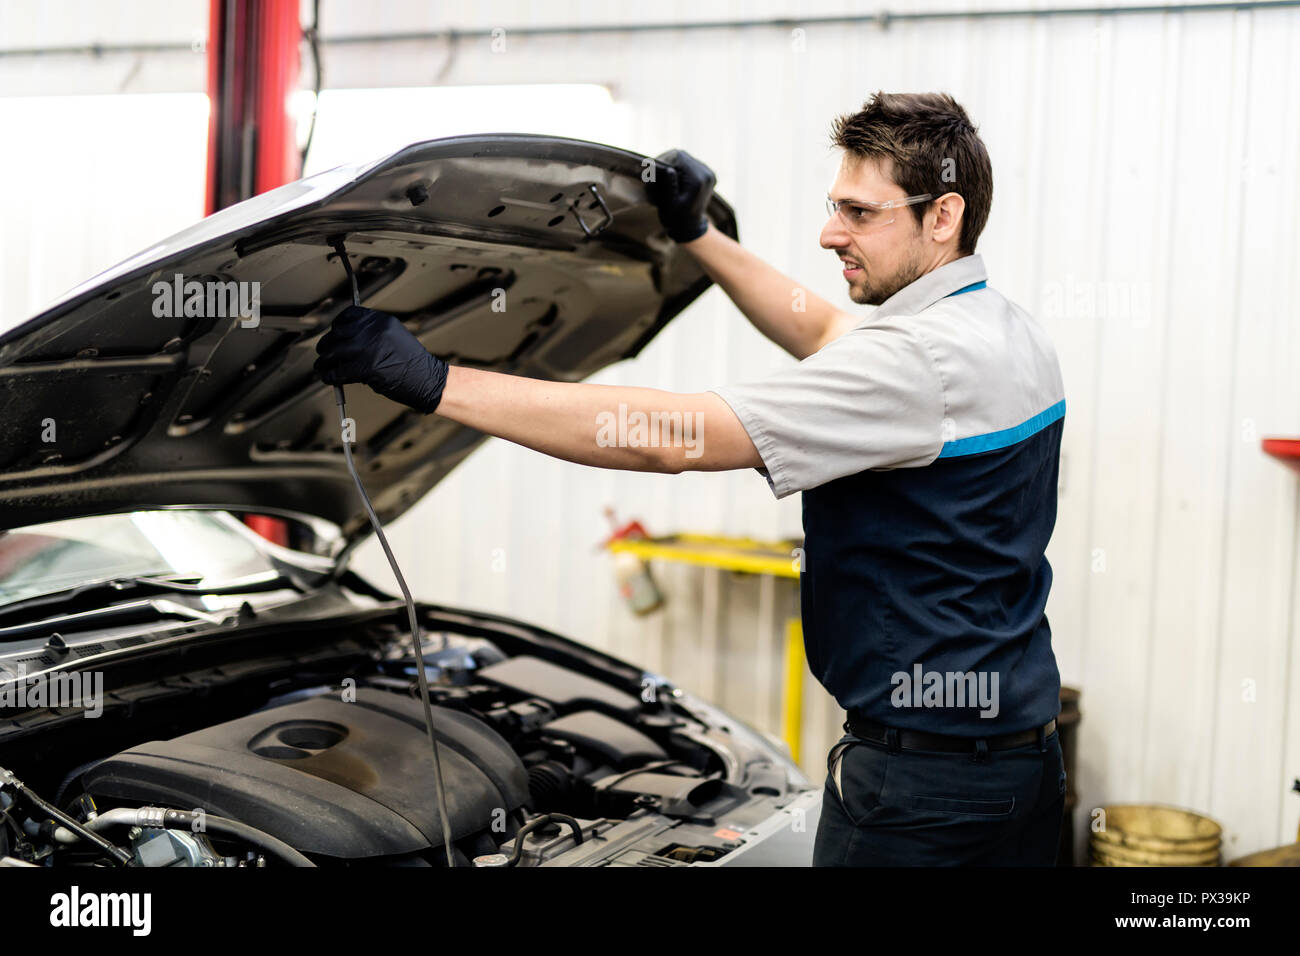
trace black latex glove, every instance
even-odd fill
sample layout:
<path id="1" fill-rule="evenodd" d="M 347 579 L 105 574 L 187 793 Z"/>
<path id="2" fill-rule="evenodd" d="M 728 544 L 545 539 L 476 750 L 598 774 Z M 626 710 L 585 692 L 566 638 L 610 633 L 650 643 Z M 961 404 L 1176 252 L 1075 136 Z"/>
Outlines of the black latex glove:
<path id="1" fill-rule="evenodd" d="M 708 228 L 706 210 L 713 193 L 716 177 L 710 168 L 682 150 L 670 150 L 656 157 L 655 180 L 647 184 L 648 196 L 657 209 L 660 221 L 670 238 L 677 242 L 687 242 L 702 236 Z"/>
<path id="2" fill-rule="evenodd" d="M 335 319 L 329 332 L 315 346 L 319 357 L 313 366 L 325 383 L 331 385 L 362 383 L 384 396 L 427 414 L 437 409 L 446 382 L 447 364 L 426 350 L 415 337 L 394 315 L 353 305 L 347 308 Z"/>

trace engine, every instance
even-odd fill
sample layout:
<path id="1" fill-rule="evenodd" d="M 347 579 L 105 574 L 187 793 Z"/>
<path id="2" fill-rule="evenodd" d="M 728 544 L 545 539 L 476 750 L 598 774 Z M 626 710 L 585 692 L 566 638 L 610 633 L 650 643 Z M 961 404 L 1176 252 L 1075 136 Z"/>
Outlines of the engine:
<path id="1" fill-rule="evenodd" d="M 426 639 L 425 657 L 449 833 L 444 835 L 423 703 L 418 696 L 407 634 L 386 626 L 372 633 L 362 663 L 357 663 L 355 632 L 342 643 L 353 657 L 348 669 L 320 674 L 326 681 L 307 686 L 299 661 L 267 676 L 262 703 L 208 724 L 198 707 L 220 701 L 227 716 L 235 706 L 212 687 L 206 697 L 176 697 L 166 719 L 188 729 L 175 735 L 142 736 L 58 773 L 56 797 L 48 803 L 15 779 L 0 780 L 0 859 L 48 865 L 230 866 L 445 866 L 447 836 L 455 865 L 677 865 L 720 860 L 743 844 L 740 831 L 765 826 L 816 794 L 788 760 L 738 722 L 664 684 L 646 698 L 633 693 L 635 669 L 600 680 L 591 665 L 567 666 L 553 648 L 543 657 L 517 638 L 509 654 L 489 637 L 449 631 Z M 144 728 L 150 705 L 140 704 L 123 728 Z M 46 750 L 55 771 L 57 743 Z"/>
<path id="2" fill-rule="evenodd" d="M 249 822 L 304 854 L 336 861 L 416 856 L 444 842 L 435 800 L 433 769 L 421 703 L 408 697 L 363 687 L 350 702 L 328 695 L 280 706 L 167 741 L 149 742 L 108 758 L 84 774 L 81 785 L 99 808 L 148 802 Z M 486 840 L 492 820 L 514 815 L 527 801 L 527 770 L 509 744 L 481 720 L 438 706 L 433 711 L 453 842 Z"/>

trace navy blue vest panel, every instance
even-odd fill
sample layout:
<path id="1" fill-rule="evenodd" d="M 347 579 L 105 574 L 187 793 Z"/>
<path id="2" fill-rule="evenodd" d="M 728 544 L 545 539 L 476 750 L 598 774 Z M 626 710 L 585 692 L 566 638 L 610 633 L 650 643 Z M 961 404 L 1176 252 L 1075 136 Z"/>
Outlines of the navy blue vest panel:
<path id="1" fill-rule="evenodd" d="M 1053 574 L 1044 553 L 1055 524 L 1060 443 L 1065 419 L 1060 417 L 1012 445 L 941 456 L 925 467 L 862 471 L 802 492 L 805 547 L 801 597 L 806 652 L 811 671 L 844 707 L 888 726 L 966 736 L 1002 734 L 1039 726 L 1059 714 L 1059 679 L 1045 608 Z"/>

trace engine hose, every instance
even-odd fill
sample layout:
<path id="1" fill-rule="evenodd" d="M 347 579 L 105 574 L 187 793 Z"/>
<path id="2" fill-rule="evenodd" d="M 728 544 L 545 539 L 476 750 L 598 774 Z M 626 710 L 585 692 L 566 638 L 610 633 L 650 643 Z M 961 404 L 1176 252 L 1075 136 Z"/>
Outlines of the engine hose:
<path id="1" fill-rule="evenodd" d="M 236 820 L 203 814 L 203 823 L 208 832 L 241 840 L 268 852 L 292 867 L 316 867 L 316 864 L 290 845 L 262 831 Z M 179 828 L 172 825 L 171 818 L 175 813 L 177 823 L 187 828 L 191 827 L 197 815 L 192 812 L 168 810 L 167 828 Z"/>
<path id="2" fill-rule="evenodd" d="M 534 830 L 553 822 L 565 823 L 571 828 L 574 834 L 575 844 L 580 844 L 584 841 L 581 826 L 574 817 L 561 813 L 547 813 L 530 821 L 519 829 L 514 838 L 515 848 L 506 865 L 514 868 L 522 858 L 525 837 Z"/>
<path id="3" fill-rule="evenodd" d="M 677 765 L 686 765 L 682 760 L 668 759 L 651 763 L 620 774 L 612 779 L 603 778 L 597 782 L 603 789 L 607 790 L 626 779 L 640 774 L 647 773 Z"/>
<path id="4" fill-rule="evenodd" d="M 288 844 L 260 830 L 235 820 L 210 814 L 156 807 L 113 808 L 98 815 L 83 825 L 93 833 L 114 825 L 136 826 L 145 828 L 193 830 L 195 820 L 201 820 L 205 832 L 240 840 L 259 848 L 293 867 L 316 867 L 315 863 Z M 63 843 L 72 842 L 77 834 L 61 829 L 55 833 L 55 840 Z"/>
<path id="5" fill-rule="evenodd" d="M 26 799 L 29 804 L 68 830 L 91 842 L 119 865 L 131 865 L 132 855 L 86 827 L 79 822 L 53 805 L 42 799 L 6 769 L 0 767 L 0 788 L 12 789 L 15 793 Z"/>

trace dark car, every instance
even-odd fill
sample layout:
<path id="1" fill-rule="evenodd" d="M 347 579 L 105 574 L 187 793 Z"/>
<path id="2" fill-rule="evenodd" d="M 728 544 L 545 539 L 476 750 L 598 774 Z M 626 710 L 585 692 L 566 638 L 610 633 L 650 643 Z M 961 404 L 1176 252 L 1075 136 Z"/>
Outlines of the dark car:
<path id="1" fill-rule="evenodd" d="M 363 304 L 399 315 L 429 349 L 455 363 L 573 382 L 636 352 L 710 284 L 690 258 L 665 236 L 644 191 L 652 160 L 593 142 L 494 134 L 421 142 L 374 163 L 337 168 L 230 207 L 101 274 L 0 339 L 0 754 L 0 856 L 6 863 L 69 866 L 446 865 L 446 841 L 456 865 L 807 865 L 822 797 L 774 741 L 660 678 L 590 647 L 516 620 L 426 604 L 416 605 L 446 809 L 439 802 L 405 603 L 348 569 L 348 558 L 372 530 L 346 463 L 334 394 L 312 373 L 315 343 L 354 296 L 339 250 L 347 255 Z M 398 518 L 480 443 L 482 434 L 354 387 L 347 391 L 353 456 L 380 520 Z M 248 527 L 252 516 L 271 516 L 285 537 L 277 544 Z M 732 210 L 717 197 L 708 211 L 718 228 L 736 234 Z"/>

